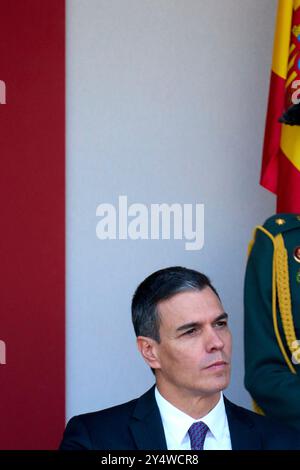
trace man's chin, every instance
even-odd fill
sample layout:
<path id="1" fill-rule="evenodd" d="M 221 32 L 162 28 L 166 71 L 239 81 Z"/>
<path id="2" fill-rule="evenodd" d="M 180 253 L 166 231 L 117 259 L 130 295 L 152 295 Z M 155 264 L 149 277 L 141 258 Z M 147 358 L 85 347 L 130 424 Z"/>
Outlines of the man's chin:
<path id="1" fill-rule="evenodd" d="M 207 383 L 207 388 L 211 390 L 212 393 L 215 393 L 220 392 L 227 388 L 230 382 L 230 378 L 228 374 L 218 375 L 217 374 L 208 382 Z"/>

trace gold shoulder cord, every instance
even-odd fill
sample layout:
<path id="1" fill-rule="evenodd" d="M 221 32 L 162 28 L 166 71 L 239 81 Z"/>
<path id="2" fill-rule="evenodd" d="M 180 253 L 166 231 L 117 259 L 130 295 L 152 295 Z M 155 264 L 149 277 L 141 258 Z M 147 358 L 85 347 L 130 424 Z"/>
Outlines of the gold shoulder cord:
<path id="1" fill-rule="evenodd" d="M 288 265 L 288 255 L 285 247 L 283 238 L 280 233 L 275 239 L 276 274 L 277 292 L 281 317 L 285 336 L 288 347 L 292 355 L 295 351 L 292 344 L 297 340 L 295 330 L 292 313 L 291 300 Z M 288 363 L 289 367 L 292 373 L 296 374 L 296 371 L 291 362 Z"/>
<path id="2" fill-rule="evenodd" d="M 294 350 L 292 346 L 293 342 L 296 341 L 295 329 L 292 316 L 291 301 L 291 297 L 289 283 L 288 260 L 287 251 L 285 248 L 283 238 L 281 234 L 279 234 L 275 237 L 262 226 L 257 226 L 254 231 L 253 238 L 249 245 L 248 252 L 248 256 L 250 255 L 255 239 L 256 230 L 260 230 L 270 238 L 273 244 L 274 250 L 272 269 L 272 313 L 274 332 L 281 352 L 290 370 L 293 374 L 297 374 L 285 350 L 280 334 L 278 326 L 277 317 L 276 300 L 278 295 L 279 307 L 285 338 L 290 351 L 293 355 Z M 260 414 L 264 414 L 263 410 L 253 400 L 253 407 L 254 411 Z"/>

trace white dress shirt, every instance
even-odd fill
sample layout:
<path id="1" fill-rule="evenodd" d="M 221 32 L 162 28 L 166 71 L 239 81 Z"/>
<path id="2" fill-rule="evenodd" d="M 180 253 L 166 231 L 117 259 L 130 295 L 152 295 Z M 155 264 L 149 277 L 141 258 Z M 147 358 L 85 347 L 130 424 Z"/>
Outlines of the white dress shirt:
<path id="1" fill-rule="evenodd" d="M 222 393 L 216 406 L 206 415 L 200 419 L 196 420 L 180 410 L 170 403 L 161 395 L 156 386 L 155 391 L 155 396 L 162 420 L 167 446 L 168 450 L 191 450 L 191 446 L 188 431 L 191 425 L 198 421 L 203 421 L 209 428 L 206 435 L 204 443 L 204 450 L 232 450 L 230 435 L 226 412 Z"/>

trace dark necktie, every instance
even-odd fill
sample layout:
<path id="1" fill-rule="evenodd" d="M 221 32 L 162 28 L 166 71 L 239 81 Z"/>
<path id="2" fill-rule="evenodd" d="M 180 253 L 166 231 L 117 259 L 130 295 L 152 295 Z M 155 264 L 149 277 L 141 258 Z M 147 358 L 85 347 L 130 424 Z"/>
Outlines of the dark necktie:
<path id="1" fill-rule="evenodd" d="M 191 445 L 191 450 L 203 450 L 203 447 L 207 431 L 210 429 L 208 427 L 204 422 L 200 421 L 196 422 L 190 427 L 188 432 L 189 434 Z"/>

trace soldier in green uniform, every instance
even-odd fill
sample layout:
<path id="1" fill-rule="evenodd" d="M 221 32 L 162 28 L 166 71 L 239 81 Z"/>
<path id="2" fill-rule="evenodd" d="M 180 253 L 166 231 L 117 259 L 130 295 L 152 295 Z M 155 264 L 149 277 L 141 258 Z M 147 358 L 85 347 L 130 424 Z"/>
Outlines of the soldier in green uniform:
<path id="1" fill-rule="evenodd" d="M 300 431 L 300 215 L 294 214 L 276 214 L 268 219 L 263 226 L 256 227 L 253 239 L 249 246 L 249 257 L 246 270 L 244 298 L 245 304 L 245 323 L 244 327 L 245 351 L 245 385 L 254 401 L 254 409 L 263 414 L 279 419 Z"/>

